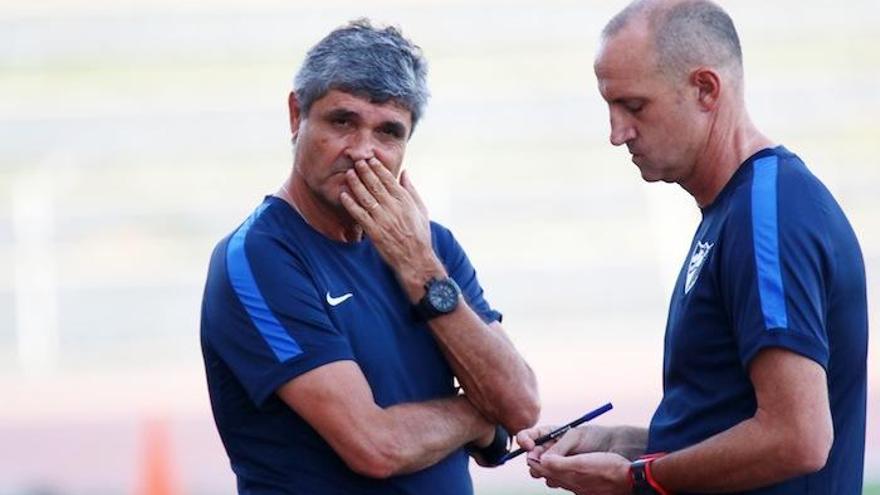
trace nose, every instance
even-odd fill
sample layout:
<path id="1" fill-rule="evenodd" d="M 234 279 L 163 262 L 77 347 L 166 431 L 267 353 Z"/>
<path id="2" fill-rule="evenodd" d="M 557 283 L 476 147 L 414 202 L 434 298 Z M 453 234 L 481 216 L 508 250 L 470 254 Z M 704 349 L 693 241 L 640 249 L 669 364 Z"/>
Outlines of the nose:
<path id="1" fill-rule="evenodd" d="M 348 157 L 354 162 L 361 160 L 366 160 L 375 157 L 375 148 L 371 133 L 367 132 L 357 132 L 352 134 L 345 152 Z"/>
<path id="2" fill-rule="evenodd" d="M 636 137 L 636 131 L 630 120 L 618 110 L 612 108 L 610 111 L 610 127 L 611 125 L 610 140 L 611 144 L 615 146 L 619 146 L 624 144 Z"/>

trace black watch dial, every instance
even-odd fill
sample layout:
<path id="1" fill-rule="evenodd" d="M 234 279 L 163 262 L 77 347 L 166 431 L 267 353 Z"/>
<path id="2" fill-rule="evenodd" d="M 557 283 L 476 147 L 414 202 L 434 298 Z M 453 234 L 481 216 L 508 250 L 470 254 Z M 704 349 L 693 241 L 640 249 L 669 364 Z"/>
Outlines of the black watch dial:
<path id="1" fill-rule="evenodd" d="M 451 278 L 440 280 L 433 280 L 428 284 L 426 298 L 431 307 L 439 313 L 448 313 L 452 311 L 457 307 L 460 294 L 460 289 Z"/>

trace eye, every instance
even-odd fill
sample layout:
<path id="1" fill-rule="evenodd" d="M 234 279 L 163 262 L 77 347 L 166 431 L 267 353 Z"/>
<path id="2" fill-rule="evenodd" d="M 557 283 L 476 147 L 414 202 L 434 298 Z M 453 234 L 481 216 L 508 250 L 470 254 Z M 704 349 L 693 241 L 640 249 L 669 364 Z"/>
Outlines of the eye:
<path id="1" fill-rule="evenodd" d="M 351 124 L 351 119 L 350 119 L 346 117 L 335 117 L 331 119 L 331 121 L 332 125 L 336 127 L 349 127 Z"/>
<path id="2" fill-rule="evenodd" d="M 622 103 L 625 109 L 632 114 L 636 114 L 640 112 L 644 108 L 645 104 L 644 100 L 637 99 L 632 100 L 626 100 Z"/>
<path id="3" fill-rule="evenodd" d="M 383 126 L 379 128 L 379 132 L 383 135 L 391 138 L 398 139 L 403 139 L 403 130 L 399 126 L 393 125 L 386 125 L 388 126 Z"/>

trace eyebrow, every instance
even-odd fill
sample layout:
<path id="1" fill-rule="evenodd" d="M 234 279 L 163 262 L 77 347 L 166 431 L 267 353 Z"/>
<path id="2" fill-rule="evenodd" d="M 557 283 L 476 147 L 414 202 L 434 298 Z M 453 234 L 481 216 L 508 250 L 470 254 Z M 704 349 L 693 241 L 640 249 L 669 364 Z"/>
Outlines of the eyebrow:
<path id="1" fill-rule="evenodd" d="M 345 119 L 360 121 L 361 117 L 358 112 L 344 108 L 337 108 L 329 111 L 324 115 L 327 120 Z M 407 128 L 405 124 L 397 120 L 390 120 L 380 123 L 378 127 L 402 137 L 407 137 Z"/>
<path id="2" fill-rule="evenodd" d="M 354 111 L 342 108 L 338 108 L 329 111 L 325 116 L 328 120 L 343 119 L 351 119 L 355 120 L 360 119 L 360 115 Z"/>

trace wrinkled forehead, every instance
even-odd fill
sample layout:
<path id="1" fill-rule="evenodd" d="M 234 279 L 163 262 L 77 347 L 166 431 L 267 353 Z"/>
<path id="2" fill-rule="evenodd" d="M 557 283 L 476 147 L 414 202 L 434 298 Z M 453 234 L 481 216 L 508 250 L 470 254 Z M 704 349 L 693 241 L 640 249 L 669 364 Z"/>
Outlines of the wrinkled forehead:
<path id="1" fill-rule="evenodd" d="M 392 98 L 382 101 L 373 100 L 367 92 L 355 91 L 349 91 L 338 89 L 331 89 L 314 103 L 312 109 L 316 106 L 320 109 L 337 108 L 344 108 L 354 112 L 385 117 L 393 117 L 411 123 L 412 113 L 404 103 L 396 99 Z"/>

